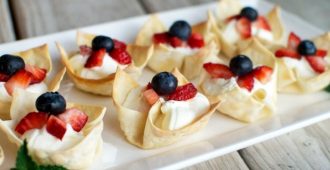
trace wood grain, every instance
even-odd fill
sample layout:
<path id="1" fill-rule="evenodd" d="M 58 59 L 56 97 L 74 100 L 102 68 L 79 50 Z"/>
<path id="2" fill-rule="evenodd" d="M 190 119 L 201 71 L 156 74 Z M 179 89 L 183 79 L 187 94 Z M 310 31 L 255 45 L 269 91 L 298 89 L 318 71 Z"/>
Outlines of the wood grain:
<path id="1" fill-rule="evenodd" d="M 6 0 L 0 0 L 0 27 L 1 25 L 0 32 L 0 43 L 5 42 L 7 42 L 15 40 L 15 35 L 11 19 L 11 16 L 9 8 L 8 1 Z"/>

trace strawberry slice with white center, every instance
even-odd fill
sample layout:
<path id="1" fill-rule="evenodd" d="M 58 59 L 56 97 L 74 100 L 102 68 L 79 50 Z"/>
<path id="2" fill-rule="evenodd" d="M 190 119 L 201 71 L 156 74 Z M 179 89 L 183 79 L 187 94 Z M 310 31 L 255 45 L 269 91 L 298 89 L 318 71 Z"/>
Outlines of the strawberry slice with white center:
<path id="1" fill-rule="evenodd" d="M 152 89 L 148 89 L 143 92 L 143 95 L 146 99 L 150 105 L 152 105 L 158 101 L 159 97 L 157 93 L 151 88 Z"/>
<path id="2" fill-rule="evenodd" d="M 202 35 L 197 33 L 191 33 L 193 34 L 189 37 L 188 41 L 188 45 L 192 48 L 200 48 L 204 46 L 205 44 L 204 40 Z"/>
<path id="3" fill-rule="evenodd" d="M 188 84 L 182 86 L 178 86 L 175 91 L 175 92 L 171 94 L 168 96 L 168 100 L 183 101 L 185 101 L 195 97 L 197 93 L 197 89 L 195 87 L 192 83 L 188 83 Z"/>
<path id="4" fill-rule="evenodd" d="M 271 31 L 271 28 L 266 18 L 262 16 L 259 16 L 256 22 L 256 26 L 261 29 L 268 30 L 266 31 Z"/>
<path id="5" fill-rule="evenodd" d="M 103 59 L 106 53 L 106 49 L 102 48 L 104 49 L 100 49 L 96 51 L 93 51 L 92 53 L 90 57 L 89 55 L 89 57 L 86 63 L 85 62 L 85 67 L 87 68 L 91 68 L 99 66 L 102 66 L 103 62 Z"/>
<path id="6" fill-rule="evenodd" d="M 25 66 L 25 70 L 29 72 L 30 74 L 31 72 L 32 77 L 31 84 L 39 83 L 43 81 L 45 79 L 47 71 L 46 69 L 38 68 L 38 67 L 26 64 Z"/>
<path id="7" fill-rule="evenodd" d="M 64 122 L 60 119 L 55 116 L 51 115 L 48 120 L 46 125 L 46 129 L 48 133 L 61 140 L 62 140 L 66 132 L 66 123 Z"/>
<path id="8" fill-rule="evenodd" d="M 203 66 L 204 69 L 210 74 L 212 78 L 218 78 L 229 79 L 235 75 L 231 72 L 231 71 L 229 67 L 223 64 L 207 63 L 206 62 Z"/>
<path id="9" fill-rule="evenodd" d="M 269 81 L 270 81 L 272 73 L 273 73 L 273 69 L 271 67 L 265 66 L 260 66 L 258 67 L 253 70 L 253 74 L 255 78 L 259 80 L 260 82 L 264 84 L 268 82 Z"/>
<path id="10" fill-rule="evenodd" d="M 113 38 L 114 45 L 114 49 L 119 49 L 126 50 L 127 47 L 125 43 L 121 41 L 114 39 Z"/>
<path id="11" fill-rule="evenodd" d="M 252 25 L 250 21 L 246 18 L 245 17 L 241 17 L 237 22 L 236 24 L 236 28 L 240 34 L 243 39 L 246 39 L 251 37 L 252 33 L 251 25 Z"/>
<path id="12" fill-rule="evenodd" d="M 289 49 L 296 50 L 296 49 L 301 41 L 301 40 L 295 33 L 291 32 L 290 32 L 288 40 L 288 44 L 287 45 Z"/>
<path id="13" fill-rule="evenodd" d="M 47 113 L 41 112 L 30 112 L 32 113 L 28 113 L 17 125 L 16 124 L 15 131 L 21 135 L 22 135 L 26 132 L 32 129 L 41 129 L 47 122 L 48 117 Z"/>
<path id="14" fill-rule="evenodd" d="M 307 56 L 305 57 L 308 62 L 315 72 L 319 73 L 323 73 L 326 69 L 326 62 L 323 57 L 315 56 Z"/>
<path id="15" fill-rule="evenodd" d="M 0 73 L 0 82 L 5 82 L 9 80 L 10 76 L 7 75 L 3 73 Z"/>
<path id="16" fill-rule="evenodd" d="M 286 57 L 297 59 L 300 59 L 301 57 L 301 55 L 295 50 L 284 48 L 282 48 L 280 49 L 275 52 L 275 56 L 279 58 Z"/>
<path id="17" fill-rule="evenodd" d="M 114 49 L 110 52 L 110 56 L 120 64 L 122 64 L 126 65 L 131 63 L 132 61 L 132 59 L 130 55 L 126 50 L 120 49 Z"/>
<path id="18" fill-rule="evenodd" d="M 84 56 L 90 56 L 92 52 L 92 48 L 87 46 L 88 45 L 83 45 L 79 47 L 80 49 L 80 54 Z"/>
<path id="19" fill-rule="evenodd" d="M 5 87 L 7 91 L 11 96 L 15 88 L 20 88 L 24 89 L 28 87 L 32 80 L 32 74 L 23 69 L 22 69 L 18 71 L 5 83 Z"/>
<path id="20" fill-rule="evenodd" d="M 251 92 L 254 86 L 254 77 L 253 73 L 251 73 L 238 77 L 237 82 L 237 83 L 241 88 L 245 88 L 246 89 L 250 92 Z"/>
<path id="21" fill-rule="evenodd" d="M 83 112 L 78 109 L 74 108 L 70 108 L 72 109 L 67 109 L 65 112 L 58 115 L 59 119 L 63 120 L 62 121 L 71 125 L 74 131 L 75 130 L 76 132 L 80 132 L 83 128 L 87 122 L 88 120 L 88 116 Z"/>

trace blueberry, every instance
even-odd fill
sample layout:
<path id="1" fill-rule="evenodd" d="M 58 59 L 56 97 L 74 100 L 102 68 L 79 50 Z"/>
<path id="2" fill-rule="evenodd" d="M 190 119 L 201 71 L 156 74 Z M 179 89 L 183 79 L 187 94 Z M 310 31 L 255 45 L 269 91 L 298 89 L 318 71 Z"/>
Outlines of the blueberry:
<path id="1" fill-rule="evenodd" d="M 231 59 L 230 64 L 230 70 L 235 74 L 239 76 L 245 75 L 253 70 L 253 66 L 252 62 L 247 56 L 243 55 L 239 55 Z"/>
<path id="2" fill-rule="evenodd" d="M 107 52 L 109 52 L 114 48 L 114 44 L 113 40 L 109 37 L 105 36 L 96 36 L 92 41 L 92 49 L 95 51 L 100 49 L 105 48 Z"/>
<path id="3" fill-rule="evenodd" d="M 5 74 L 10 76 L 12 75 L 19 70 L 25 67 L 25 63 L 23 59 L 20 57 L 12 55 L 7 54 L 0 56 L 0 72 L 5 73 Z"/>
<path id="4" fill-rule="evenodd" d="M 175 22 L 174 22 L 170 28 L 169 31 L 170 36 L 178 37 L 179 38 L 183 40 L 187 40 L 190 37 L 191 33 L 191 26 L 186 21 L 180 20 Z"/>
<path id="5" fill-rule="evenodd" d="M 258 13 L 254 8 L 250 7 L 246 7 L 242 9 L 240 13 L 240 16 L 245 17 L 251 21 L 253 21 L 257 20 L 258 16 Z"/>
<path id="6" fill-rule="evenodd" d="M 168 72 L 163 72 L 156 74 L 152 79 L 151 84 L 152 88 L 158 93 L 156 94 L 163 95 L 167 95 L 172 93 L 176 90 L 178 82 L 177 78 L 172 74 Z"/>
<path id="7" fill-rule="evenodd" d="M 315 54 L 317 50 L 315 45 L 312 41 L 306 40 L 302 41 L 301 41 L 298 46 L 297 49 L 299 53 L 299 54 L 308 56 L 309 55 L 313 55 Z"/>
<path id="8" fill-rule="evenodd" d="M 35 104 L 38 111 L 43 112 L 49 113 L 55 115 L 57 115 L 64 112 L 66 109 L 66 102 L 63 96 L 62 96 L 57 92 L 47 92 L 38 97 Z"/>

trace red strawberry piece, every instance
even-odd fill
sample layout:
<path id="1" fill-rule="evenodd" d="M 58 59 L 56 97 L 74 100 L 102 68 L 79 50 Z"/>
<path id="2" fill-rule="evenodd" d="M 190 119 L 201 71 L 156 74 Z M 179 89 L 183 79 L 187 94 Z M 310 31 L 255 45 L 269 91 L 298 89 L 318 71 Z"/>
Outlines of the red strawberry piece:
<path id="1" fill-rule="evenodd" d="M 234 75 L 229 68 L 229 67 L 223 64 L 207 63 L 206 62 L 203 66 L 204 69 L 210 74 L 212 78 L 221 78 L 228 79 L 234 76 Z"/>
<path id="2" fill-rule="evenodd" d="M 125 43 L 121 41 L 114 39 L 113 38 L 114 44 L 114 49 L 119 49 L 126 50 L 126 46 L 127 47 Z"/>
<path id="3" fill-rule="evenodd" d="M 244 88 L 251 92 L 252 88 L 253 90 L 254 84 L 254 80 L 253 73 L 250 73 L 239 77 L 237 80 L 237 84 L 242 88 Z"/>
<path id="4" fill-rule="evenodd" d="M 104 56 L 105 56 L 106 50 L 107 49 L 102 48 L 104 49 L 100 49 L 96 51 L 93 51 L 92 53 L 90 57 L 89 55 L 89 57 L 86 63 L 85 62 L 85 67 L 88 68 L 90 68 L 100 66 L 102 65 Z"/>
<path id="5" fill-rule="evenodd" d="M 265 66 L 260 66 L 258 67 L 253 70 L 253 74 L 256 79 L 257 79 L 262 83 L 267 83 L 271 78 L 271 77 L 273 70 L 271 67 Z"/>
<path id="6" fill-rule="evenodd" d="M 177 48 L 175 47 L 179 47 L 183 45 L 183 42 L 180 38 L 176 37 L 171 37 L 169 40 L 169 42 L 171 46 Z"/>
<path id="7" fill-rule="evenodd" d="M 7 75 L 3 73 L 0 73 L 0 82 L 4 82 L 8 81 L 10 77 Z"/>
<path id="8" fill-rule="evenodd" d="M 88 45 L 83 45 L 79 47 L 80 49 L 80 54 L 84 56 L 90 56 L 92 52 L 92 48 L 87 46 Z"/>
<path id="9" fill-rule="evenodd" d="M 5 87 L 7 91 L 11 96 L 15 88 L 22 88 L 24 89 L 28 87 L 31 82 L 32 78 L 32 74 L 23 69 L 22 69 L 18 71 L 12 76 L 10 78 L 5 84 Z"/>
<path id="10" fill-rule="evenodd" d="M 60 119 L 55 116 L 51 115 L 48 120 L 46 125 L 46 129 L 48 133 L 61 140 L 64 136 L 66 132 L 66 123 L 64 122 Z"/>
<path id="11" fill-rule="evenodd" d="M 150 82 L 149 82 L 146 87 L 146 90 L 152 89 L 152 86 Z"/>
<path id="12" fill-rule="evenodd" d="M 47 122 L 48 117 L 47 113 L 41 112 L 30 112 L 32 113 L 29 113 L 22 119 L 20 121 L 17 125 L 16 124 L 15 131 L 21 135 L 22 135 L 27 131 L 33 129 L 41 129 Z"/>
<path id="13" fill-rule="evenodd" d="M 296 50 L 296 49 L 301 41 L 301 40 L 295 33 L 291 32 L 290 32 L 288 40 L 288 44 L 287 45 L 289 49 L 291 49 Z"/>
<path id="14" fill-rule="evenodd" d="M 188 45 L 192 48 L 200 48 L 204 46 L 205 45 L 204 41 L 203 36 L 197 33 L 191 33 L 193 34 L 189 37 L 188 41 Z"/>
<path id="15" fill-rule="evenodd" d="M 234 15 L 230 17 L 229 17 L 224 21 L 227 23 L 233 20 L 237 20 L 240 19 L 241 16 L 238 14 L 239 15 Z"/>
<path id="16" fill-rule="evenodd" d="M 168 96 L 168 100 L 185 101 L 190 99 L 196 96 L 197 92 L 197 90 L 193 84 L 191 83 L 187 83 L 189 84 L 186 84 L 182 86 L 178 86 L 174 93 L 173 93 Z"/>
<path id="17" fill-rule="evenodd" d="M 150 105 L 152 105 L 158 101 L 159 97 L 157 93 L 152 89 L 148 89 L 147 91 L 146 89 L 143 93 L 143 95 L 146 99 Z"/>
<path id="18" fill-rule="evenodd" d="M 319 49 L 318 48 L 315 55 L 321 57 L 325 57 L 327 55 L 327 51 Z"/>
<path id="19" fill-rule="evenodd" d="M 280 49 L 275 52 L 275 56 L 279 58 L 286 57 L 297 59 L 300 59 L 301 57 L 301 55 L 297 52 L 296 51 L 291 49 L 282 48 Z"/>
<path id="20" fill-rule="evenodd" d="M 266 18 L 262 16 L 259 16 L 257 20 L 256 25 L 258 28 L 266 30 L 271 31 L 271 28 Z"/>
<path id="21" fill-rule="evenodd" d="M 121 49 L 114 49 L 110 52 L 110 56 L 119 63 L 122 64 L 130 64 L 132 61 L 130 54 L 125 50 Z"/>
<path id="22" fill-rule="evenodd" d="M 245 39 L 250 38 L 252 33 L 251 27 L 251 23 L 247 18 L 243 17 L 242 17 L 237 21 L 236 26 L 236 27 L 242 38 Z"/>
<path id="23" fill-rule="evenodd" d="M 80 132 L 83 128 L 87 122 L 88 121 L 88 117 L 85 113 L 80 110 L 75 108 L 70 108 L 72 109 L 68 109 L 63 113 L 62 113 L 59 115 L 58 116 L 62 121 L 71 125 L 74 131 L 75 130 L 76 132 Z"/>
<path id="24" fill-rule="evenodd" d="M 306 60 L 308 61 L 310 65 L 313 69 L 315 72 L 319 73 L 323 73 L 325 71 L 326 67 L 326 63 L 323 57 L 315 56 L 306 56 Z"/>
<path id="25" fill-rule="evenodd" d="M 153 39 L 154 43 L 158 44 L 161 43 L 168 43 L 170 38 L 169 34 L 166 32 L 162 32 L 164 33 L 158 33 L 154 34 Z"/>
<path id="26" fill-rule="evenodd" d="M 31 72 L 32 77 L 31 84 L 43 82 L 42 81 L 45 79 L 47 71 L 46 69 L 42 69 L 35 66 L 33 66 L 26 64 L 25 66 L 25 70 L 29 72 L 30 74 Z"/>

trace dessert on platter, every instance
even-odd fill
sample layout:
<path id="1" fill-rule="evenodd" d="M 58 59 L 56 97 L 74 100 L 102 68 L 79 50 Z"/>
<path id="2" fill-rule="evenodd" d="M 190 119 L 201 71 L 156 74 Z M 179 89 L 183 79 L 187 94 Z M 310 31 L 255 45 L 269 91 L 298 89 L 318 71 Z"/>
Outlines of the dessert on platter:
<path id="1" fill-rule="evenodd" d="M 146 65 L 153 52 L 153 46 L 148 47 L 135 45 L 125 44 L 125 43 L 107 36 L 100 35 L 98 36 L 91 34 L 81 32 L 77 32 L 77 44 L 80 50 L 69 54 L 68 54 L 62 46 L 57 42 L 57 46 L 60 52 L 63 64 L 66 66 L 69 77 L 72 79 L 77 88 L 90 93 L 107 96 L 111 96 L 114 77 L 117 67 L 134 76 L 137 77 L 141 74 L 142 70 Z"/>
<path id="2" fill-rule="evenodd" d="M 1 146 L 0 147 L 0 166 L 3 162 L 4 158 L 4 154 Z"/>

